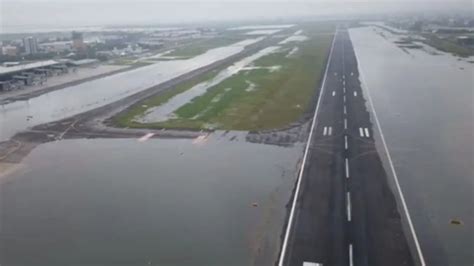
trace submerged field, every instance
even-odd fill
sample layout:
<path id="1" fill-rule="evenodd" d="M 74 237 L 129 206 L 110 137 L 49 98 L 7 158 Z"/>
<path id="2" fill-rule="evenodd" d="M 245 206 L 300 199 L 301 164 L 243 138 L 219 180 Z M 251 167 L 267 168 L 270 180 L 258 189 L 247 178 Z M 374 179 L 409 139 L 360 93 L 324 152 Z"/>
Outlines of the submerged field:
<path id="1" fill-rule="evenodd" d="M 217 75 L 219 71 L 214 71 L 176 87 L 174 89 L 150 98 L 131 108 L 114 119 L 117 125 L 123 127 L 150 128 L 216 129 L 250 130 L 261 130 L 285 127 L 291 123 L 297 121 L 307 109 L 315 95 L 326 64 L 327 55 L 333 38 L 334 26 L 329 24 L 303 25 L 293 30 L 298 33 L 293 35 L 291 40 L 279 43 L 273 52 L 259 58 L 221 82 L 210 87 L 202 94 L 185 103 L 174 111 L 166 121 L 153 122 L 136 119 L 147 114 L 151 108 L 158 108 L 173 97 L 190 89 L 195 85 L 210 79 Z"/>
<path id="2" fill-rule="evenodd" d="M 248 38 L 248 36 L 241 35 L 235 34 L 221 34 L 223 35 L 212 38 L 200 39 L 189 43 L 174 49 L 172 52 L 166 54 L 166 56 L 171 57 L 178 57 L 184 59 L 191 58 L 198 55 L 202 54 L 208 50 L 214 48 L 230 45 L 237 42 Z"/>

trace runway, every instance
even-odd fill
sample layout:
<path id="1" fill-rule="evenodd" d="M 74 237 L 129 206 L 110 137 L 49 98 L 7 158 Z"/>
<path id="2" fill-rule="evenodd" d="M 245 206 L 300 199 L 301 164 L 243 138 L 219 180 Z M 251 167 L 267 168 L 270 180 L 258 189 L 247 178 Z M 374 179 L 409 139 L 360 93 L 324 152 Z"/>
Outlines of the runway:
<path id="1" fill-rule="evenodd" d="M 295 194 L 290 205 L 290 212 L 278 265 L 302 265 L 306 266 L 329 265 L 354 265 L 358 266 L 373 265 L 424 265 L 423 257 L 400 188 L 392 184 L 398 184 L 391 174 L 387 174 L 375 145 L 374 128 L 359 79 L 357 60 L 347 30 L 339 29 L 334 39 L 325 76 L 315 112 L 299 178 L 296 185 Z"/>

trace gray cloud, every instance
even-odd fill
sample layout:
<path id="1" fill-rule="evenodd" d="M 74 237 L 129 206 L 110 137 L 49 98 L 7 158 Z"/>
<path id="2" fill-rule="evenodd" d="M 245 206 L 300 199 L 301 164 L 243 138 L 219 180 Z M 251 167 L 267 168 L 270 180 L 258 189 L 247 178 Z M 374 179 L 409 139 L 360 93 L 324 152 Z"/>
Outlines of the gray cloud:
<path id="1" fill-rule="evenodd" d="M 342 16 L 362 14 L 381 14 L 389 12 L 404 12 L 416 10 L 422 11 L 473 10 L 472 0 L 437 1 L 415 0 L 408 1 L 392 0 L 345 0 L 281 1 L 269 0 L 251 1 L 247 0 L 241 1 L 228 0 L 214 1 L 182 0 L 172 1 L 147 1 L 79 0 L 0 0 L 0 27 L 3 32 L 15 27 L 38 26 L 76 26 L 122 24 L 186 23 L 196 21 L 242 20 L 257 19 L 274 20 L 295 17 L 307 17 Z"/>

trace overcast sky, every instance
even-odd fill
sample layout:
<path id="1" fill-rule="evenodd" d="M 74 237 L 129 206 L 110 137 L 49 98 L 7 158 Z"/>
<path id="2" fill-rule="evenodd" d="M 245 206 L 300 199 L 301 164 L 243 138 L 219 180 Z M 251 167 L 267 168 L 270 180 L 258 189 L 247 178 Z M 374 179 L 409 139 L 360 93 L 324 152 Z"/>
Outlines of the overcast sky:
<path id="1" fill-rule="evenodd" d="M 275 20 L 283 18 L 304 17 L 312 17 L 316 18 L 331 15 L 348 15 L 370 13 L 381 14 L 387 12 L 415 10 L 451 10 L 456 9 L 473 10 L 474 0 L 380 0 L 314 0 L 310 1 L 270 0 L 244 1 L 226 0 L 214 1 L 184 0 L 137 0 L 34 0 L 0 0 L 0 31 L 6 32 L 16 28 L 84 26 L 96 25 L 182 23 L 209 21 L 262 19 L 267 20 Z"/>

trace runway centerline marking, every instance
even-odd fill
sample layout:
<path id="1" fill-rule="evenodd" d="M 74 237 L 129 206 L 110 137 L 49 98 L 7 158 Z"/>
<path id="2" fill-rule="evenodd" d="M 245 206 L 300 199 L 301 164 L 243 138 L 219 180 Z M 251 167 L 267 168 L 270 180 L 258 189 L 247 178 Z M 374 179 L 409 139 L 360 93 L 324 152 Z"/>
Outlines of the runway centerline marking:
<path id="1" fill-rule="evenodd" d="M 351 196 L 350 192 L 347 192 L 347 219 L 350 223 L 351 220 Z"/>
<path id="2" fill-rule="evenodd" d="M 355 265 L 353 263 L 353 246 L 351 243 L 349 246 L 349 265 L 351 266 Z"/>
<path id="3" fill-rule="evenodd" d="M 350 176 L 349 167 L 349 163 L 347 158 L 345 158 L 345 174 L 346 178 L 349 178 Z"/>
<path id="4" fill-rule="evenodd" d="M 348 140 L 347 135 L 344 136 L 345 142 L 345 149 L 348 150 Z"/>
<path id="5" fill-rule="evenodd" d="M 368 128 L 363 129 L 365 130 L 365 134 L 368 139 L 370 137 L 369 130 Z"/>
<path id="6" fill-rule="evenodd" d="M 306 161 L 308 157 L 308 154 L 311 143 L 313 132 L 317 123 L 317 116 L 320 106 L 320 102 L 324 95 L 325 87 L 327 76 L 331 63 L 332 56 L 334 45 L 336 38 L 338 29 L 336 28 L 332 42 L 331 48 L 326 65 L 326 68 L 322 84 L 321 85 L 320 95 L 317 102 L 312 121 L 310 131 L 306 145 L 301 166 L 300 165 L 300 169 L 294 194 L 291 207 L 287 225 L 285 232 L 285 236 L 283 241 L 278 264 L 279 266 L 283 266 L 285 259 L 288 242 L 293 222 L 293 218 L 295 214 L 296 204 L 301 186 L 301 182 L 304 172 Z M 338 73 L 333 73 L 336 75 Z"/>
<path id="7" fill-rule="evenodd" d="M 303 262 L 303 266 L 322 266 L 324 265 L 320 263 L 310 262 L 305 262 L 307 261 Z"/>
<path id="8" fill-rule="evenodd" d="M 363 70 L 359 64 L 358 68 L 360 71 L 360 75 L 362 82 L 366 86 L 360 86 L 366 91 L 373 115 L 374 115 L 374 119 L 376 123 L 378 131 L 380 134 L 381 140 L 386 153 L 390 168 L 394 178 L 395 184 L 399 194 L 403 208 L 407 218 L 409 227 L 414 240 L 417 251 L 420 261 L 421 266 L 427 266 L 419 243 L 418 238 L 413 225 L 411 218 L 403 193 L 401 189 L 396 171 L 390 154 L 383 134 L 373 102 L 368 85 L 365 79 L 365 76 Z"/>

